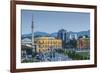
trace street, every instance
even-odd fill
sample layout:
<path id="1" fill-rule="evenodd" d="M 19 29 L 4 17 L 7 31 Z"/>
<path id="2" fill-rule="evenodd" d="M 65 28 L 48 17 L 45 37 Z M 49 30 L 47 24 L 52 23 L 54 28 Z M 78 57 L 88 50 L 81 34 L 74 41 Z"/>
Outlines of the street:
<path id="1" fill-rule="evenodd" d="M 40 61 L 44 62 L 45 60 L 45 62 L 50 61 L 69 61 L 73 59 L 69 58 L 66 54 L 66 56 L 63 54 L 58 53 L 56 52 L 50 53 L 52 52 L 50 52 L 48 53 L 39 54 L 38 56 L 40 60 Z"/>

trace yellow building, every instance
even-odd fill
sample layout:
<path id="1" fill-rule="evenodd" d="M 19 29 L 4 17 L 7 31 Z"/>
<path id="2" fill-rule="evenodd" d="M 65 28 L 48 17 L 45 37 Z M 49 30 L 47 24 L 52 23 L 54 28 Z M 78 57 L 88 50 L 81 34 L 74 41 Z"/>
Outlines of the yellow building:
<path id="1" fill-rule="evenodd" d="M 39 38 L 35 38 L 35 41 L 37 52 L 42 52 L 49 51 L 51 49 L 61 49 L 62 47 L 62 40 L 54 38 L 55 37 L 37 37 Z"/>

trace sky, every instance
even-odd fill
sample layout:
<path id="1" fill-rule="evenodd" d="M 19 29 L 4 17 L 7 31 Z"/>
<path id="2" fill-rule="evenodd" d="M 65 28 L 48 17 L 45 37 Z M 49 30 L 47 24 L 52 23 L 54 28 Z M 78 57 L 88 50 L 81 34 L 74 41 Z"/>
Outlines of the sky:
<path id="1" fill-rule="evenodd" d="M 90 15 L 89 13 L 71 12 L 62 12 L 58 11 L 60 12 L 52 11 L 47 11 L 31 10 L 21 10 L 21 28 L 22 28 L 21 30 L 22 34 L 27 34 L 31 33 L 32 20 L 32 16 L 33 16 L 34 26 L 34 31 L 37 32 L 37 31 L 41 32 L 52 33 L 57 32 L 61 29 L 64 29 L 68 31 L 78 32 L 81 31 L 86 31 L 90 29 Z"/>

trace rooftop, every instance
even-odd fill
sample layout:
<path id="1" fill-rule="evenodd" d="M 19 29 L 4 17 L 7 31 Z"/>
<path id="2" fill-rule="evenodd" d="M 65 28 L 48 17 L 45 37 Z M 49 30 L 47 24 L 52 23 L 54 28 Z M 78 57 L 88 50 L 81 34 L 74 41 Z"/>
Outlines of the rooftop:
<path id="1" fill-rule="evenodd" d="M 52 39 L 57 39 L 54 37 L 38 37 L 35 39 L 47 39 L 45 40 Z"/>

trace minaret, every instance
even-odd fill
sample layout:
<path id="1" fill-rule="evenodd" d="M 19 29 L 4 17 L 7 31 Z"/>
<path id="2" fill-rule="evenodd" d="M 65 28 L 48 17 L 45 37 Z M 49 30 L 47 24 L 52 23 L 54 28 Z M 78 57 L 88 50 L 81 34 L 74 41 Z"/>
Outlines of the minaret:
<path id="1" fill-rule="evenodd" d="M 32 47 L 34 44 L 34 25 L 33 18 L 33 14 L 32 17 L 32 27 L 31 25 L 32 33 Z"/>
<path id="2" fill-rule="evenodd" d="M 32 35 L 32 45 L 33 51 L 35 51 L 34 42 L 34 26 L 33 15 L 32 16 L 32 23 L 31 27 Z"/>

